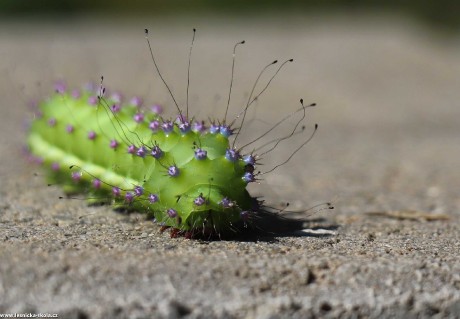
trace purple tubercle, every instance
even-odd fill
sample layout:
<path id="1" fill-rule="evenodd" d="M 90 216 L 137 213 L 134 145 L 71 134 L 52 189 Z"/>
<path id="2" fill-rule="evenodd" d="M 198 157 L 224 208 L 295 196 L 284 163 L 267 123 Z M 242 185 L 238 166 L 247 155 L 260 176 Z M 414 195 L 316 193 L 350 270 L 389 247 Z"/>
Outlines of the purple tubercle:
<path id="1" fill-rule="evenodd" d="M 153 131 L 154 132 L 156 132 L 160 127 L 160 122 L 156 120 L 154 120 L 149 123 L 149 129 Z"/>
<path id="2" fill-rule="evenodd" d="M 117 140 L 113 139 L 110 141 L 110 148 L 115 149 L 117 148 L 119 144 Z"/>
<path id="3" fill-rule="evenodd" d="M 173 131 L 174 127 L 174 126 L 173 122 L 169 121 L 164 121 L 162 125 L 161 125 L 163 130 L 165 133 L 169 133 Z"/>
<path id="4" fill-rule="evenodd" d="M 177 211 L 171 208 L 167 210 L 167 213 L 170 218 L 174 218 L 177 217 Z"/>
<path id="5" fill-rule="evenodd" d="M 138 156 L 144 158 L 147 152 L 146 148 L 143 146 L 142 146 L 138 148 L 136 154 Z"/>
<path id="6" fill-rule="evenodd" d="M 71 95 L 74 99 L 79 99 L 81 95 L 80 90 L 76 89 L 73 89 Z"/>
<path id="7" fill-rule="evenodd" d="M 143 187 L 139 186 L 135 186 L 134 191 L 135 195 L 139 197 L 139 196 L 143 195 L 144 191 Z"/>
<path id="8" fill-rule="evenodd" d="M 221 125 L 220 128 L 220 134 L 221 134 L 226 137 L 228 137 L 232 135 L 233 133 L 233 131 L 229 126 L 225 125 Z"/>
<path id="9" fill-rule="evenodd" d="M 121 93 L 117 92 L 113 92 L 111 95 L 110 99 L 115 103 L 118 104 L 122 102 L 123 101 L 123 97 Z"/>
<path id="10" fill-rule="evenodd" d="M 179 124 L 178 125 L 179 129 L 183 135 L 184 134 L 185 134 L 190 131 L 191 127 L 190 123 L 188 122 L 183 122 Z"/>
<path id="11" fill-rule="evenodd" d="M 204 121 L 200 121 L 200 122 L 197 121 L 193 123 L 192 128 L 193 131 L 198 133 L 202 133 L 206 131 L 206 127 Z"/>
<path id="12" fill-rule="evenodd" d="M 50 127 L 54 127 L 56 125 L 57 121 L 55 118 L 51 118 L 48 120 L 48 124 Z"/>
<path id="13" fill-rule="evenodd" d="M 71 175 L 71 179 L 72 177 L 73 181 L 78 182 L 80 181 L 82 177 L 82 173 L 80 172 L 72 172 Z"/>
<path id="14" fill-rule="evenodd" d="M 134 96 L 136 97 L 133 97 L 130 101 L 130 103 L 132 106 L 139 107 L 142 105 L 143 101 L 140 97 Z"/>
<path id="15" fill-rule="evenodd" d="M 179 114 L 176 118 L 176 123 L 179 123 L 177 124 L 188 122 L 186 116 L 184 115 Z"/>
<path id="16" fill-rule="evenodd" d="M 98 97 L 96 96 L 91 96 L 88 98 L 88 102 L 87 100 L 88 104 L 89 104 L 93 106 L 97 105 L 98 103 Z"/>
<path id="17" fill-rule="evenodd" d="M 197 206 L 202 206 L 206 201 L 206 200 L 201 193 L 200 195 L 199 195 L 199 196 L 194 199 L 194 204 Z"/>
<path id="18" fill-rule="evenodd" d="M 199 148 L 195 150 L 195 158 L 198 160 L 202 160 L 207 158 L 207 151 L 200 148 Z"/>
<path id="19" fill-rule="evenodd" d="M 31 99 L 33 100 L 29 100 L 29 102 L 27 104 L 28 108 L 32 111 L 34 111 L 34 112 L 38 110 L 39 103 L 38 102 L 36 99 Z"/>
<path id="20" fill-rule="evenodd" d="M 66 132 L 70 134 L 74 132 L 75 129 L 73 125 L 69 124 L 66 126 Z"/>
<path id="21" fill-rule="evenodd" d="M 134 145 L 129 145 L 127 149 L 127 152 L 130 154 L 135 154 L 137 149 L 136 148 Z"/>
<path id="22" fill-rule="evenodd" d="M 133 193 L 129 192 L 128 191 L 125 195 L 125 201 L 129 203 L 131 203 L 133 201 L 134 197 Z"/>
<path id="23" fill-rule="evenodd" d="M 61 80 L 60 80 L 56 82 L 54 86 L 55 90 L 55 92 L 61 94 L 65 93 L 67 86 L 65 82 Z"/>
<path id="24" fill-rule="evenodd" d="M 42 165 L 44 163 L 44 159 L 42 157 L 36 156 L 31 155 L 30 158 L 30 160 L 34 163 L 38 165 Z"/>
<path id="25" fill-rule="evenodd" d="M 121 105 L 117 103 L 116 103 L 114 104 L 113 104 L 110 108 L 113 113 L 117 113 L 120 112 L 121 108 Z"/>
<path id="26" fill-rule="evenodd" d="M 149 202 L 152 204 L 156 203 L 156 201 L 157 203 L 159 199 L 158 195 L 154 194 L 150 194 L 148 197 Z"/>
<path id="27" fill-rule="evenodd" d="M 216 134 L 220 132 L 220 126 L 215 124 L 212 124 L 209 129 L 209 132 L 213 134 Z"/>
<path id="28" fill-rule="evenodd" d="M 151 155 L 155 158 L 158 159 L 162 157 L 163 156 L 163 152 L 159 146 L 158 145 L 154 145 L 151 151 Z"/>
<path id="29" fill-rule="evenodd" d="M 119 197 L 121 195 L 121 191 L 120 188 L 115 186 L 116 187 L 112 187 L 112 193 L 114 197 Z"/>
<path id="30" fill-rule="evenodd" d="M 163 107 L 160 105 L 156 104 L 151 106 L 151 111 L 156 114 L 161 114 L 163 111 Z"/>
<path id="31" fill-rule="evenodd" d="M 224 197 L 220 202 L 221 205 L 225 208 L 230 208 L 234 206 L 234 202 L 229 199 L 230 198 Z"/>
<path id="32" fill-rule="evenodd" d="M 237 161 L 238 160 L 240 156 L 238 151 L 235 149 L 227 149 L 225 154 L 225 158 L 230 161 L 233 162 Z"/>
<path id="33" fill-rule="evenodd" d="M 171 165 L 168 169 L 168 175 L 172 177 L 177 177 L 180 173 L 180 172 L 179 168 L 175 165 Z"/>
<path id="34" fill-rule="evenodd" d="M 93 187 L 96 189 L 100 189 L 102 183 L 101 182 L 99 179 L 94 179 L 93 182 Z"/>
<path id="35" fill-rule="evenodd" d="M 60 164 L 57 162 L 53 162 L 51 165 L 51 169 L 54 171 L 59 171 L 60 169 Z"/>
<path id="36" fill-rule="evenodd" d="M 91 131 L 89 132 L 88 133 L 88 138 L 89 140 L 93 140 L 95 139 L 97 135 L 96 132 L 92 131 Z"/>
<path id="37" fill-rule="evenodd" d="M 255 157 L 252 155 L 245 155 L 244 157 L 243 155 L 243 160 L 246 164 L 255 165 L 256 161 Z"/>
<path id="38" fill-rule="evenodd" d="M 41 119 L 43 116 L 43 112 L 40 110 L 36 110 L 34 113 L 35 118 L 37 119 Z"/>
<path id="39" fill-rule="evenodd" d="M 133 117 L 133 118 L 136 123 L 142 123 L 144 120 L 144 114 L 142 113 L 136 113 Z"/>
<path id="40" fill-rule="evenodd" d="M 243 176 L 243 180 L 247 183 L 254 182 L 255 180 L 254 174 L 250 172 L 246 172 Z"/>

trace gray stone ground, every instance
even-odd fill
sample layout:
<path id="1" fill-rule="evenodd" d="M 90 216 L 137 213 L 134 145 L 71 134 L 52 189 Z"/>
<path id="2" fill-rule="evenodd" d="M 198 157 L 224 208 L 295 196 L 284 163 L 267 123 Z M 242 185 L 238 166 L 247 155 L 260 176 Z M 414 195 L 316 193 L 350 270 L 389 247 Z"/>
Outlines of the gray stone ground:
<path id="1" fill-rule="evenodd" d="M 458 195 L 460 175 L 460 36 L 440 34 L 395 17 L 311 17 L 307 16 L 238 21 L 195 18 L 179 22 L 167 20 L 121 22 L 93 20 L 55 25 L 25 24 L 1 24 L 0 31 L 1 160 L 0 177 L 0 312 L 58 313 L 60 318 L 292 318 L 334 317 L 351 318 L 458 318 L 460 313 L 460 200 Z M 109 207 L 89 207 L 83 200 L 59 199 L 62 193 L 58 186 L 47 187 L 39 167 L 29 165 L 21 154 L 26 120 L 31 118 L 27 101 L 46 97 L 54 80 L 62 77 L 74 86 L 105 75 L 105 84 L 172 107 L 164 88 L 153 74 L 142 32 L 145 26 L 150 27 L 160 66 L 182 103 L 185 95 L 187 55 L 192 26 L 199 28 L 192 65 L 191 112 L 199 116 L 221 118 L 227 94 L 233 43 L 244 38 L 248 43 L 239 50 L 231 115 L 241 106 L 260 68 L 274 59 L 296 58 L 295 64 L 287 66 L 260 101 L 242 140 L 249 140 L 278 119 L 298 107 L 298 98 L 320 104 L 309 112 L 308 130 L 317 122 L 321 125 L 316 138 L 288 164 L 268 175 L 263 183 L 250 188 L 254 194 L 263 194 L 269 204 L 280 205 L 288 200 L 293 208 L 306 208 L 331 200 L 337 209 L 311 216 L 304 232 L 257 236 L 229 241 L 204 241 L 170 237 L 142 215 L 115 212 Z M 267 168 L 282 161 L 305 137 L 299 137 L 278 147 L 265 162 Z M 279 136 L 289 131 L 292 121 L 275 134 Z"/>

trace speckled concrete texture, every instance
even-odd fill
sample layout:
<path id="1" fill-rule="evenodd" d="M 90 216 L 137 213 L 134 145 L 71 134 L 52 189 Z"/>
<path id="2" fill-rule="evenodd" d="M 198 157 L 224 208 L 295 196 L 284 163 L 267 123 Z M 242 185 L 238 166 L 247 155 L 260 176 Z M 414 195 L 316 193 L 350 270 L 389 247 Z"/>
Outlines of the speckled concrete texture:
<path id="1" fill-rule="evenodd" d="M 0 313 L 56 313 L 62 318 L 458 318 L 460 313 L 460 198 L 460 46 L 459 35 L 444 35 L 395 17 L 299 17 L 280 19 L 222 20 L 198 17 L 180 22 L 167 20 L 118 21 L 84 20 L 58 24 L 2 23 L 0 30 L 0 130 Z M 181 104 L 185 101 L 187 56 L 193 27 L 199 28 L 191 66 L 191 112 L 199 117 L 222 118 L 228 90 L 233 43 L 246 39 L 238 54 L 230 116 L 238 114 L 259 71 L 272 60 L 295 58 L 275 79 L 267 92 L 259 99 L 242 134 L 241 145 L 299 106 L 299 98 L 319 104 L 308 112 L 307 132 L 319 123 L 318 135 L 290 162 L 267 176 L 260 185 L 251 185 L 251 191 L 277 207 L 289 201 L 294 209 L 304 209 L 331 200 L 337 209 L 312 215 L 302 231 L 260 235 L 223 241 L 173 239 L 140 213 L 115 212 L 109 207 L 90 207 L 81 199 L 58 199 L 63 195 L 58 185 L 47 186 L 40 168 L 26 162 L 22 153 L 27 123 L 32 117 L 28 101 L 47 97 L 55 79 L 65 79 L 73 87 L 104 76 L 106 86 L 173 108 L 166 91 L 155 75 L 143 36 L 143 28 L 149 27 L 160 67 Z M 282 144 L 264 161 L 264 169 L 282 162 L 306 137 L 307 133 Z M 279 129 L 274 136 L 287 135 L 295 120 Z"/>

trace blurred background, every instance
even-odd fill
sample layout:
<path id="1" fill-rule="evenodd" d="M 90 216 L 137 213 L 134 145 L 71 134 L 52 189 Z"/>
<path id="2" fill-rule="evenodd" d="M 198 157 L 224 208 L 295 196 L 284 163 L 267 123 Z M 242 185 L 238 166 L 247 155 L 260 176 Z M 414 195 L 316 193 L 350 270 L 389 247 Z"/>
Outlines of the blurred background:
<path id="1" fill-rule="evenodd" d="M 458 29 L 460 22 L 459 14 L 460 6 L 459 1 L 451 0 L 442 0 L 438 1 L 428 0 L 412 1 L 384 0 L 327 0 L 321 1 L 305 0 L 286 0 L 282 1 L 270 0 L 257 0 L 253 1 L 237 0 L 223 0 L 219 1 L 205 0 L 196 0 L 192 1 L 186 0 L 137 0 L 133 1 L 111 0 L 102 0 L 96 1 L 82 0 L 78 1 L 70 0 L 57 1 L 53 0 L 36 1 L 18 0 L 3 0 L 0 4 L 0 10 L 4 19 L 37 18 L 51 18 L 66 19 L 90 13 L 95 14 L 114 16 L 138 15 L 159 16 L 195 15 L 202 14 L 220 14 L 245 15 L 273 13 L 282 14 L 298 13 L 300 11 L 311 13 L 329 13 L 335 11 L 384 11 L 407 15 L 434 26 L 449 29 Z"/>

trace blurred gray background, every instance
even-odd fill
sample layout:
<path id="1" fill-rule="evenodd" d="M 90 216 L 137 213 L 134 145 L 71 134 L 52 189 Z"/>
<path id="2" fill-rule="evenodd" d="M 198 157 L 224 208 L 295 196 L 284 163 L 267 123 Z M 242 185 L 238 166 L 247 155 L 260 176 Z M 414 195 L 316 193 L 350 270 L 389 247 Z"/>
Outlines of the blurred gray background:
<path id="1" fill-rule="evenodd" d="M 0 8 L 0 94 L 2 98 L 0 124 L 0 235 L 0 312 L 51 312 L 66 318 L 129 318 L 219 317 L 234 318 L 381 317 L 426 317 L 455 318 L 460 312 L 459 214 L 460 146 L 460 22 L 458 1 L 419 1 L 411 5 L 393 1 L 251 1 L 139 1 L 135 2 L 115 1 L 2 1 Z M 221 119 L 225 108 L 231 70 L 231 54 L 234 43 L 246 39 L 247 43 L 238 50 L 230 119 L 240 111 L 260 70 L 273 60 L 294 58 L 294 63 L 286 65 L 250 113 L 239 144 L 249 141 L 299 106 L 299 99 L 319 104 L 308 112 L 307 133 L 319 122 L 319 130 L 315 138 L 290 161 L 250 188 L 252 194 L 263 195 L 268 204 L 279 207 L 288 201 L 294 209 L 304 209 L 331 200 L 337 209 L 312 215 L 303 232 L 293 232 L 229 241 L 206 242 L 171 238 L 141 214 L 118 214 L 109 207 L 88 207 L 84 201 L 58 198 L 63 194 L 58 186 L 47 187 L 39 167 L 28 165 L 21 151 L 26 139 L 26 123 L 33 118 L 29 103 L 48 97 L 56 80 L 63 79 L 72 87 L 80 87 L 88 81 L 98 82 L 103 74 L 105 87 L 122 90 L 127 96 L 140 95 L 149 103 L 162 103 L 171 115 L 175 112 L 168 93 L 154 71 L 143 33 L 144 28 L 150 28 L 150 38 L 162 72 L 182 106 L 185 102 L 188 52 L 193 28 L 198 28 L 192 59 L 190 97 L 191 113 L 199 117 Z M 263 169 L 272 167 L 289 156 L 308 134 L 304 134 L 278 146 L 264 161 Z M 295 123 L 295 118 L 273 133 L 273 137 L 286 135 Z"/>

